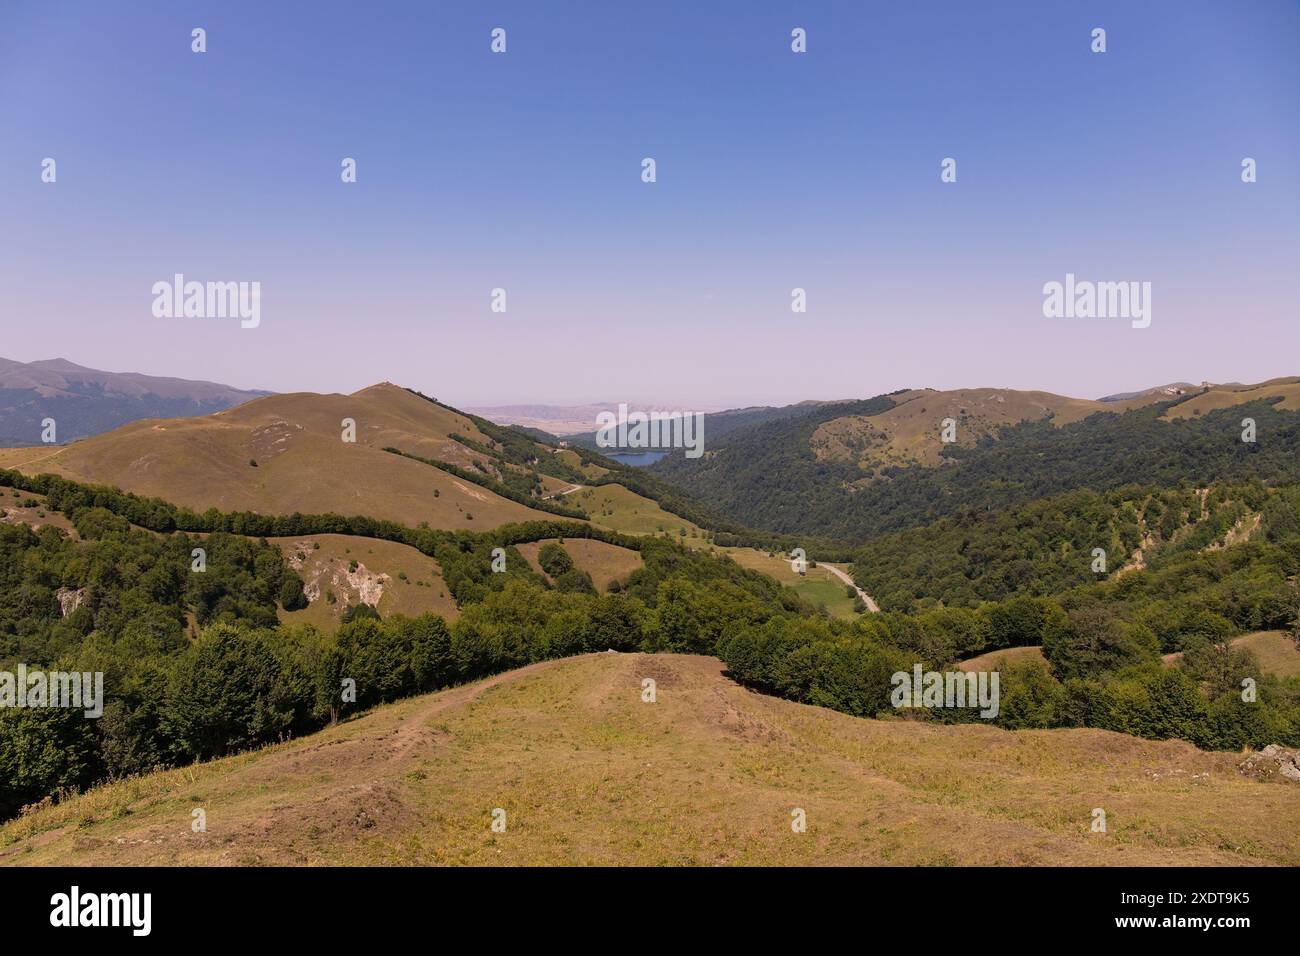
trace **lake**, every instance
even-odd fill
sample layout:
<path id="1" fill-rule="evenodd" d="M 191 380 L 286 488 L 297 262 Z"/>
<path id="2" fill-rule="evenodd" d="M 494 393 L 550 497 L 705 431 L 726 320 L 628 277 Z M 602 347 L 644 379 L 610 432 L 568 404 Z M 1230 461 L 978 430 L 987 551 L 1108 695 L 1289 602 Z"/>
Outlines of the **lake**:
<path id="1" fill-rule="evenodd" d="M 662 450 L 645 450 L 647 451 L 604 453 L 608 457 L 623 464 L 635 467 L 646 467 L 656 462 L 669 453 Z"/>

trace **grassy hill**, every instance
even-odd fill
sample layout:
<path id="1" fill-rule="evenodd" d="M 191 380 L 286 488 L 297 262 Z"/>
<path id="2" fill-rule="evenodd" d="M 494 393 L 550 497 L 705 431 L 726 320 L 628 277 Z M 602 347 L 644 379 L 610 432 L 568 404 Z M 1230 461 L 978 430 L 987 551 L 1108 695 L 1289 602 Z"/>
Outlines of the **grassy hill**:
<path id="1" fill-rule="evenodd" d="M 380 615 L 403 614 L 413 617 L 429 611 L 454 621 L 459 611 L 447 588 L 437 561 L 409 546 L 394 542 L 346 535 L 322 534 L 268 539 L 280 548 L 290 566 L 302 577 L 308 606 L 296 611 L 279 610 L 280 619 L 287 624 L 309 623 L 327 630 L 337 627 L 347 608 L 363 602 L 375 606 Z"/>
<path id="2" fill-rule="evenodd" d="M 725 680 L 718 661 L 705 657 L 598 654 L 535 665 L 462 687 L 392 705 L 306 738 L 223 760 L 117 782 L 0 826 L 0 864 L 246 865 L 251 864 L 561 864 L 1235 865 L 1300 863 L 1300 802 L 1287 782 L 1248 781 L 1235 770 L 1239 755 L 1200 752 L 1180 742 L 1151 742 L 1095 730 L 1008 732 L 989 727 L 864 720 L 756 694 Z M 657 680 L 656 703 L 641 702 L 641 681 Z M 791 810 L 807 813 L 807 833 L 791 832 Z M 1107 833 L 1091 833 L 1092 810 L 1107 813 Z M 193 833 L 191 812 L 200 807 L 206 814 L 207 832 Z M 490 830 L 495 807 L 506 811 L 506 832 Z"/>
<path id="3" fill-rule="evenodd" d="M 1284 678 L 1300 675 L 1300 649 L 1290 635 L 1282 631 L 1260 631 L 1234 638 L 1228 643 L 1233 649 L 1251 652 L 1258 663 L 1262 672 Z M 1164 666 L 1174 666 L 1185 656 L 1181 651 L 1161 656 Z"/>
<path id="4" fill-rule="evenodd" d="M 1191 417 L 1261 399 L 1280 398 L 1279 409 L 1300 409 L 1300 379 L 1287 378 L 1254 385 L 1213 385 L 1198 387 L 1167 387 L 1101 400 L 1077 399 L 1046 392 L 990 388 L 949 390 L 920 389 L 894 395 L 895 407 L 875 416 L 849 416 L 824 423 L 813 433 L 812 449 L 819 457 L 851 459 L 869 474 L 884 466 L 914 464 L 939 465 L 945 445 L 937 440 L 941 421 L 948 417 L 957 422 L 955 445 L 972 448 L 984 440 L 996 439 L 1002 428 L 1026 422 L 1047 421 L 1057 427 L 1075 423 L 1097 413 L 1117 414 L 1161 402 L 1176 401 L 1163 416 L 1169 420 Z"/>
<path id="5" fill-rule="evenodd" d="M 349 395 L 301 393 L 268 396 L 218 414 L 192 418 L 140 421 L 71 445 L 0 448 L 0 465 L 32 474 L 50 473 L 87 484 L 106 484 L 196 510 L 247 511 L 267 515 L 300 513 L 359 515 L 446 530 L 486 531 L 500 526 L 558 516 L 579 521 L 590 510 L 598 527 L 635 534 L 678 533 L 700 536 L 698 523 L 674 513 L 697 514 L 681 493 L 653 478 L 592 455 L 537 442 L 516 429 L 506 429 L 394 385 L 383 383 Z M 342 441 L 344 419 L 355 421 L 355 442 Z"/>
<path id="6" fill-rule="evenodd" d="M 44 496 L 21 491 L 10 488 L 0 488 L 0 522 L 26 525 L 34 531 L 46 526 L 53 526 L 72 536 L 76 534 L 70 521 L 62 513 L 46 508 Z"/>
<path id="7" fill-rule="evenodd" d="M 945 391 L 918 389 L 894 395 L 894 407 L 875 415 L 852 415 L 832 419 L 819 425 L 811 435 L 810 446 L 816 458 L 853 462 L 870 478 L 882 467 L 914 464 L 939 465 L 945 445 L 938 439 L 942 421 L 949 418 L 957 423 L 955 445 L 971 447 L 986 439 L 995 438 L 1001 428 L 1023 422 L 1049 420 L 1056 426 L 1072 423 L 1099 412 L 1116 413 L 1154 401 L 1147 396 L 1109 403 L 1071 398 L 1040 391 L 982 388 Z"/>
<path id="8" fill-rule="evenodd" d="M 563 541 L 563 546 L 577 568 L 589 574 L 597 591 L 604 593 L 613 581 L 624 584 L 631 573 L 643 565 L 642 557 L 637 552 L 593 539 L 570 539 Z M 539 551 L 544 544 L 559 539 L 546 539 L 519 545 L 518 550 L 539 574 L 544 574 L 538 560 Z"/>
<path id="9" fill-rule="evenodd" d="M 1229 643 L 1232 648 L 1251 652 L 1259 664 L 1262 672 L 1282 678 L 1300 675 L 1300 651 L 1289 635 L 1280 631 L 1261 631 L 1234 638 Z M 1041 646 L 1029 646 L 1003 649 L 980 655 L 960 662 L 958 668 L 964 671 L 990 671 L 1005 667 L 1015 661 L 1030 659 L 1044 661 Z M 1162 655 L 1163 666 L 1174 666 L 1183 656 L 1182 651 Z"/>
<path id="10" fill-rule="evenodd" d="M 619 484 L 609 484 L 593 487 L 586 487 L 565 496 L 563 500 L 586 511 L 597 525 L 626 534 L 653 534 L 666 533 L 680 538 L 683 529 L 689 537 L 699 536 L 700 530 L 693 522 L 665 510 L 659 503 L 641 496 Z"/>
<path id="11" fill-rule="evenodd" d="M 1211 411 L 1226 408 L 1261 399 L 1280 399 L 1277 408 L 1292 410 L 1300 409 L 1300 377 L 1276 379 L 1254 385 L 1229 385 L 1213 386 L 1172 407 L 1165 415 L 1169 419 L 1195 417 Z"/>
<path id="12" fill-rule="evenodd" d="M 265 514 L 314 513 L 365 514 L 413 525 L 425 522 L 438 528 L 482 530 L 504 523 L 534 519 L 539 513 L 423 464 L 383 452 L 386 445 L 471 467 L 474 454 L 448 434 L 484 439 L 470 421 L 395 386 L 382 383 L 350 395 L 285 394 L 266 397 L 227 411 L 206 417 L 137 422 L 65 447 L 0 452 L 0 461 L 30 473 L 49 472 L 87 483 L 108 483 L 139 494 L 159 497 L 194 509 L 247 510 Z M 356 443 L 343 442 L 341 422 L 348 417 L 356 421 Z"/>

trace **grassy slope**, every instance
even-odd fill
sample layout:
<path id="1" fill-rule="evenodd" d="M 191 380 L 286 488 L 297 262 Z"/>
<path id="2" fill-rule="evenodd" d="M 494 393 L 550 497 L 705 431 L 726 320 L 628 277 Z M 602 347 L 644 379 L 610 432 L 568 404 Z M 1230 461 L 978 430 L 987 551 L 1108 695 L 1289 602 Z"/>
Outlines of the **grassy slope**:
<path id="1" fill-rule="evenodd" d="M 1045 661 L 1041 646 L 1025 646 L 1021 647 L 1006 648 L 986 653 L 960 662 L 957 667 L 960 671 L 992 671 L 1017 661 L 1030 660 Z"/>
<path id="2" fill-rule="evenodd" d="M 333 630 L 349 604 L 357 604 L 363 597 L 362 591 L 378 585 L 381 593 L 377 607 L 381 615 L 402 614 L 414 616 L 428 611 L 454 620 L 459 612 L 444 583 L 438 563 L 414 548 L 394 542 L 344 535 L 327 534 L 268 539 L 278 546 L 303 579 L 309 596 L 316 595 L 306 608 L 292 612 L 279 611 L 281 621 L 290 624 L 310 623 L 324 630 Z M 336 603 L 330 604 L 325 595 L 327 588 L 335 593 Z M 350 561 L 359 562 L 356 571 L 350 571 Z"/>
<path id="3" fill-rule="evenodd" d="M 828 613 L 837 617 L 852 619 L 858 616 L 854 609 L 854 600 L 847 596 L 846 585 L 822 566 L 809 567 L 803 577 L 794 571 L 790 558 L 781 555 L 771 556 L 766 552 L 751 548 L 718 548 L 720 552 L 726 554 L 742 566 L 763 572 L 796 591 L 799 596 L 814 606 L 825 606 Z"/>
<path id="4" fill-rule="evenodd" d="M 623 584 L 632 572 L 643 565 L 641 555 L 637 552 L 600 541 L 584 539 L 565 539 L 562 544 L 577 568 L 590 574 L 595 588 L 602 593 L 606 591 L 610 582 L 616 580 Z M 546 539 L 541 541 L 518 545 L 518 549 L 538 573 L 544 574 L 538 562 L 538 555 L 542 544 L 559 539 Z"/>
<path id="5" fill-rule="evenodd" d="M 1231 643 L 1235 647 L 1247 650 L 1253 653 L 1264 671 L 1282 677 L 1300 675 L 1300 651 L 1293 640 L 1283 631 L 1264 631 L 1242 636 Z"/>
<path id="6" fill-rule="evenodd" d="M 940 431 L 943 420 L 950 417 L 957 422 L 956 443 L 967 447 L 1009 425 L 1051 417 L 1057 426 L 1077 421 L 1097 412 L 1119 412 L 1150 402 L 1151 396 L 1107 403 L 1066 397 L 1045 392 L 982 388 L 945 391 L 915 390 L 895 395 L 895 407 L 876 416 L 848 416 L 823 423 L 812 435 L 812 450 L 819 458 L 856 460 L 865 468 L 883 465 L 940 464 Z"/>
<path id="7" fill-rule="evenodd" d="M 0 489 L 0 521 L 12 524 L 26 524 L 35 531 L 47 525 L 59 528 L 75 537 L 76 533 L 71 523 L 62 513 L 44 508 L 46 497 L 10 488 Z M 37 501 L 36 506 L 24 506 L 22 502 Z"/>
<path id="8" fill-rule="evenodd" d="M 1284 631 L 1262 631 L 1240 636 L 1230 641 L 1230 647 L 1247 650 L 1253 653 L 1262 670 L 1282 678 L 1300 674 L 1300 651 L 1293 640 Z M 1172 666 L 1183 657 L 1182 651 L 1163 655 L 1162 660 L 1165 666 Z"/>
<path id="9" fill-rule="evenodd" d="M 1236 772 L 1237 755 L 1205 753 L 1180 742 L 1152 742 L 1096 730 L 1009 732 L 990 727 L 864 720 L 756 694 L 726 681 L 714 658 L 601 654 L 535 665 L 472 685 L 392 705 L 310 737 L 221 761 L 117 783 L 0 826 L 0 864 L 855 864 L 1300 864 L 1300 803 L 1291 783 L 1247 781 Z M 641 680 L 649 676 L 659 684 L 656 704 L 641 702 Z M 498 806 L 507 812 L 507 832 L 491 833 L 491 811 Z M 1091 811 L 1105 808 L 1109 832 L 1091 833 Z M 807 833 L 791 832 L 791 809 L 807 811 Z M 191 832 L 191 809 L 207 813 L 207 833 Z"/>
<path id="10" fill-rule="evenodd" d="M 385 382 L 350 395 L 300 393 L 270 396 L 208 417 L 138 422 L 72 445 L 0 449 L 0 465 L 34 474 L 49 472 L 82 482 L 107 484 L 195 509 L 247 510 L 264 514 L 313 513 L 363 514 L 414 526 L 424 522 L 439 529 L 485 531 L 506 523 L 552 519 L 547 512 L 527 507 L 426 464 L 382 451 L 386 447 L 470 469 L 475 461 L 498 462 L 446 436 L 455 434 L 486 446 L 492 443 L 467 417 Z M 557 502 L 609 513 L 598 517 L 597 525 L 632 534 L 698 532 L 697 526 L 618 484 L 564 494 L 572 485 L 544 475 L 543 490 Z M 346 417 L 356 420 L 356 444 L 342 442 L 340 422 Z M 573 451 L 556 452 L 572 464 L 581 464 Z M 593 465 L 586 470 L 595 476 L 606 471 Z"/>
<path id="11" fill-rule="evenodd" d="M 654 534 L 665 531 L 676 537 L 681 529 L 686 528 L 688 535 L 700 533 L 697 525 L 665 510 L 655 501 L 641 497 L 621 485 L 611 484 L 594 487 L 586 487 L 561 499 L 566 504 L 578 507 L 590 515 L 593 523 L 609 529 L 628 534 Z"/>
<path id="12" fill-rule="evenodd" d="M 365 514 L 413 525 L 425 520 L 435 528 L 485 530 L 500 524 L 542 518 L 546 514 L 515 503 L 428 466 L 384 452 L 386 445 L 469 467 L 472 453 L 444 436 L 453 432 L 481 441 L 485 439 L 468 420 L 392 385 L 382 384 L 348 395 L 289 394 L 266 397 L 218 414 L 197 418 L 136 422 L 100 436 L 57 448 L 7 450 L 0 452 L 0 465 L 17 467 L 29 473 L 51 472 L 84 482 L 114 484 L 126 490 L 162 498 L 195 509 L 249 510 L 269 514 L 336 512 L 343 515 Z M 357 421 L 356 444 L 342 442 L 340 422 L 347 417 Z"/>
<path id="13" fill-rule="evenodd" d="M 1217 409 L 1229 407 L 1262 398 L 1281 397 L 1281 401 L 1277 407 L 1288 410 L 1300 409 L 1300 381 L 1295 378 L 1283 378 L 1253 385 L 1231 386 L 1217 386 L 1171 408 L 1163 417 L 1170 419 L 1195 417 Z"/>
<path id="14" fill-rule="evenodd" d="M 868 417 L 852 416 L 826 422 L 814 433 L 812 447 L 817 457 L 857 459 L 864 467 L 918 463 L 933 466 L 941 463 L 939 434 L 942 420 L 950 417 L 958 422 L 956 436 L 958 445 L 971 446 L 983 437 L 993 437 L 1002 426 L 1050 417 L 1057 427 L 1077 421 L 1097 412 L 1119 413 L 1171 397 L 1154 393 L 1111 402 L 1072 398 L 1045 392 L 987 388 L 947 390 L 914 390 L 894 396 L 897 406 L 879 415 Z M 1164 416 L 1170 419 L 1188 417 L 1266 397 L 1281 396 L 1284 400 L 1279 407 L 1292 410 L 1300 406 L 1300 382 L 1293 378 L 1245 386 L 1232 385 L 1212 386 L 1173 408 Z"/>

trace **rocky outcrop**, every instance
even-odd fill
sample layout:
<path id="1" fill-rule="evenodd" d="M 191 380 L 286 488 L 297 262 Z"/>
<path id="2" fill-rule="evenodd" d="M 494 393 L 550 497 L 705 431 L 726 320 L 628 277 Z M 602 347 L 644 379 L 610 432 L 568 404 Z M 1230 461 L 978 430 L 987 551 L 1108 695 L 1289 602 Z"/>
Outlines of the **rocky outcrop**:
<path id="1" fill-rule="evenodd" d="M 86 588 L 73 589 L 64 587 L 57 590 L 55 596 L 59 603 L 62 616 L 66 618 L 80 607 L 85 600 Z"/>
<path id="2" fill-rule="evenodd" d="M 1237 767 L 1243 775 L 1257 779 L 1270 779 L 1279 776 L 1290 781 L 1300 783 L 1300 751 L 1287 749 L 1275 744 L 1266 746 L 1261 752 L 1249 754 Z"/>

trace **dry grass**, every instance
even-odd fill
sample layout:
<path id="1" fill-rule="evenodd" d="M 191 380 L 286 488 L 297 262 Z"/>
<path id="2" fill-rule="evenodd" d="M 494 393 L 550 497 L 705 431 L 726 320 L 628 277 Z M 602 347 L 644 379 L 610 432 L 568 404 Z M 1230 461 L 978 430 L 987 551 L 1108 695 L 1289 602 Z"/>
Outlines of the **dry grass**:
<path id="1" fill-rule="evenodd" d="M 601 654 L 538 665 L 480 683 L 393 705 L 315 736 L 235 758 L 111 785 L 0 827 L 0 862 L 11 864 L 767 864 L 1228 865 L 1300 863 L 1300 799 L 1293 783 L 1248 781 L 1236 772 L 1237 755 L 1204 753 L 1180 742 L 1150 742 L 1096 730 L 1009 732 L 982 725 L 947 727 L 903 720 L 863 720 L 759 695 L 727 682 L 716 659 L 697 657 Z M 206 809 L 207 833 L 191 832 L 191 809 Z M 641 680 L 657 680 L 657 702 L 641 702 Z M 807 811 L 807 833 L 791 832 L 792 809 Z M 1091 833 L 1092 810 L 1106 810 L 1107 833 Z M 493 808 L 507 811 L 505 833 L 490 830 Z"/>
<path id="2" fill-rule="evenodd" d="M 1263 671 L 1282 677 L 1300 675 L 1300 650 L 1289 634 L 1279 631 L 1266 631 L 1246 635 L 1233 641 L 1233 646 L 1250 651 L 1254 654 Z"/>
<path id="3" fill-rule="evenodd" d="M 1289 634 L 1281 631 L 1263 631 L 1242 636 L 1232 642 L 1232 647 L 1248 650 L 1254 655 L 1263 671 L 1283 678 L 1300 674 L 1300 651 Z"/>
<path id="4" fill-rule="evenodd" d="M 36 532 L 47 525 L 63 530 L 75 538 L 77 536 L 72 524 L 62 513 L 47 508 L 45 496 L 9 488 L 0 487 L 0 521 L 11 524 L 25 524 Z M 34 506 L 22 504 L 29 501 L 36 501 Z"/>
<path id="5" fill-rule="evenodd" d="M 1216 386 L 1174 407 L 1164 416 L 1169 419 L 1189 418 L 1263 398 L 1283 397 L 1277 407 L 1284 410 L 1295 410 L 1300 407 L 1300 378 L 1282 378 L 1254 385 L 1235 386 L 1231 385 Z"/>
<path id="6" fill-rule="evenodd" d="M 913 390 L 894 396 L 897 406 L 879 415 L 868 417 L 847 416 L 824 423 L 815 432 L 811 442 L 814 453 L 825 459 L 856 460 L 864 469 L 918 463 L 934 466 L 941 463 L 941 420 L 951 418 L 958 422 L 956 436 L 958 445 L 968 446 L 1008 425 L 1050 417 L 1056 426 L 1077 422 L 1097 412 L 1119 413 L 1170 397 L 1160 394 L 1144 395 L 1112 403 L 1072 398 L 1045 392 L 979 388 L 947 391 Z M 1300 408 L 1300 379 L 1281 379 L 1252 386 L 1215 386 L 1173 408 L 1167 417 L 1187 417 L 1269 396 L 1284 396 L 1281 408 Z"/>
<path id="7" fill-rule="evenodd" d="M 1002 649 L 986 653 L 959 663 L 956 668 L 963 671 L 994 671 L 1018 661 L 1030 660 L 1045 661 L 1041 646 L 1026 646 Z"/>
<path id="8" fill-rule="evenodd" d="M 1240 636 L 1229 643 L 1233 648 L 1249 650 L 1254 654 L 1263 672 L 1282 677 L 1300 674 L 1300 651 L 1293 640 L 1283 631 L 1264 631 Z M 1045 660 L 1040 646 L 1032 646 L 997 650 L 963 661 L 956 666 L 963 671 L 991 671 L 1019 660 Z M 1173 667 L 1183 656 L 1182 651 L 1162 655 L 1163 666 Z"/>
<path id="9" fill-rule="evenodd" d="M 327 632 L 336 629 L 342 615 L 349 605 L 380 592 L 377 608 L 384 618 L 396 613 L 412 617 L 429 611 L 453 621 L 458 615 L 458 609 L 444 582 L 438 562 L 413 548 L 399 543 L 353 536 L 327 534 L 267 539 L 279 547 L 304 581 L 310 594 L 317 595 L 306 608 L 292 612 L 280 611 L 280 619 L 287 624 L 312 624 Z M 336 600 L 331 604 L 326 597 L 326 590 L 333 592 Z"/>
<path id="10" fill-rule="evenodd" d="M 562 542 L 565 549 L 572 558 L 576 567 L 590 574 L 597 590 L 603 593 L 614 579 L 624 584 L 632 572 L 643 566 L 641 555 L 637 552 L 596 540 L 570 538 Z M 543 574 L 537 555 L 544 544 L 559 539 L 545 539 L 539 542 L 520 544 L 518 549 L 534 569 Z"/>
<path id="11" fill-rule="evenodd" d="M 957 423 L 956 437 L 958 445 L 969 446 L 1004 426 L 1053 416 L 1054 425 L 1077 421 L 1099 411 L 1115 412 L 1127 407 L 1127 403 L 1104 403 L 1046 393 L 984 388 L 947 391 L 915 390 L 895 396 L 897 406 L 877 416 L 847 416 L 824 423 L 815 431 L 811 442 L 814 451 L 820 458 L 857 460 L 863 467 L 918 463 L 938 465 L 943 444 L 940 439 L 941 422 L 952 417 Z"/>
<path id="12" fill-rule="evenodd" d="M 486 442 L 469 420 L 394 386 L 383 383 L 350 395 L 285 394 L 266 397 L 211 416 L 139 422 L 54 450 L 48 448 L 8 450 L 0 454 L 0 463 L 31 473 L 52 472 L 77 481 L 109 484 L 197 509 L 246 510 L 265 514 L 314 513 L 364 514 L 412 525 L 425 521 L 436 528 L 485 530 L 504 523 L 541 519 L 547 516 L 420 463 L 383 452 L 386 446 L 467 466 L 475 455 L 446 435 L 453 433 Z M 356 421 L 356 443 L 343 443 L 341 421 L 347 417 Z"/>

